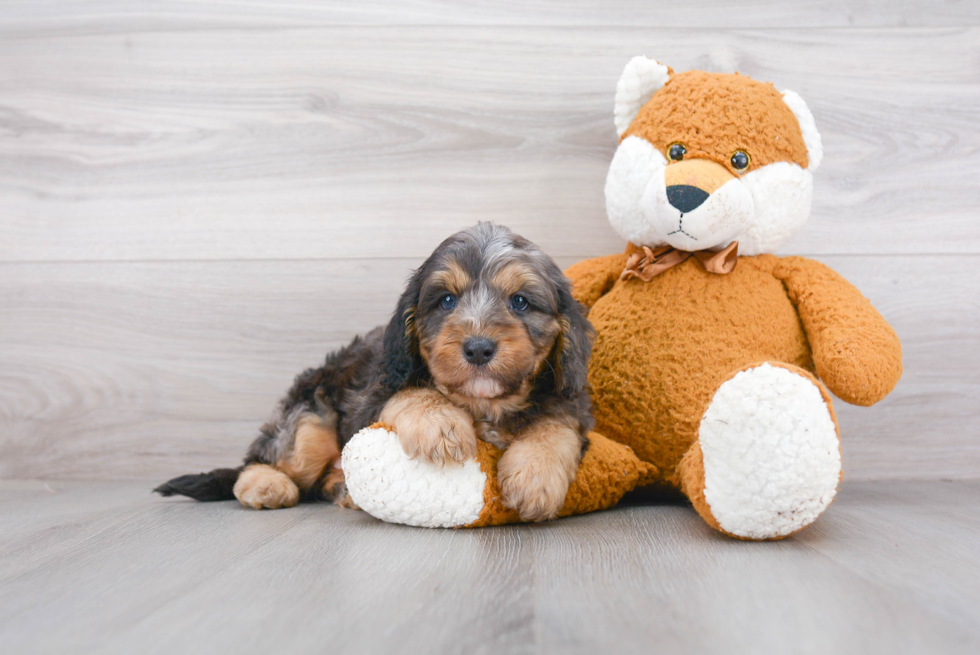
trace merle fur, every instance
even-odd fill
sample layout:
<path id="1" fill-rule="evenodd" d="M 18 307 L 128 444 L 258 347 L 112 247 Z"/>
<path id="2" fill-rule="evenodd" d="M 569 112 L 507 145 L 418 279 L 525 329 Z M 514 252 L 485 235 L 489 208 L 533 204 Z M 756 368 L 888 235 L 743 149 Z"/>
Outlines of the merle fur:
<path id="1" fill-rule="evenodd" d="M 594 426 L 587 374 L 594 332 L 583 307 L 573 298 L 569 282 L 555 262 L 540 252 L 535 245 L 501 226 L 482 223 L 447 238 L 411 277 L 388 324 L 355 338 L 349 345 L 327 355 L 324 365 L 301 372 L 251 445 L 241 467 L 176 477 L 153 490 L 163 496 L 182 495 L 201 501 L 234 500 L 233 486 L 244 467 L 254 463 L 276 464 L 292 448 L 293 428 L 289 419 L 303 413 L 314 413 L 326 422 L 335 425 L 341 449 L 354 434 L 376 422 L 385 404 L 395 393 L 410 387 L 426 387 L 432 384 L 431 376 L 418 348 L 418 333 L 426 328 L 429 307 L 419 301 L 425 280 L 450 257 L 477 276 L 485 263 L 486 247 L 494 240 L 507 239 L 516 253 L 533 262 L 553 286 L 557 313 L 564 327 L 549 359 L 553 362 L 533 382 L 526 409 L 506 415 L 498 426 L 512 434 L 542 417 L 559 416 L 577 425 L 584 452 L 588 445 L 587 432 Z M 302 500 L 329 500 L 317 484 Z"/>

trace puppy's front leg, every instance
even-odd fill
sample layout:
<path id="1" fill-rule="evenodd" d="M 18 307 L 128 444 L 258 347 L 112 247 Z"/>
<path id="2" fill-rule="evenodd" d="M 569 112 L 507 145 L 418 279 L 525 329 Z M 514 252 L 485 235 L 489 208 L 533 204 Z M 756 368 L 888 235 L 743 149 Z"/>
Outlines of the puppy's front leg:
<path id="1" fill-rule="evenodd" d="M 583 441 L 578 431 L 560 422 L 547 419 L 542 419 L 520 433 L 498 461 L 498 477 L 505 505 L 518 511 L 523 521 L 541 521 L 554 518 L 562 506 L 570 484 L 574 481 L 581 458 Z"/>
<path id="2" fill-rule="evenodd" d="M 461 463 L 476 455 L 477 441 L 472 418 L 468 412 L 452 404 L 443 394 L 433 389 L 414 388 L 401 391 L 388 401 L 381 412 L 380 421 L 394 428 L 406 453 L 411 457 L 421 456 L 427 460 L 440 465 L 453 461 Z"/>

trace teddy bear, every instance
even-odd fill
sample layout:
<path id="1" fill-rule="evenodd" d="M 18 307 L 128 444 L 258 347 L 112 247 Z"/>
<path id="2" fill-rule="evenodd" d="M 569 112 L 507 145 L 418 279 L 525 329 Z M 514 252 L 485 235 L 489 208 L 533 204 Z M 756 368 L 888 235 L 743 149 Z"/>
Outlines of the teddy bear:
<path id="1" fill-rule="evenodd" d="M 589 368 L 597 430 L 559 516 L 606 508 L 637 486 L 658 482 L 679 489 L 711 528 L 737 538 L 755 540 L 784 538 L 810 525 L 833 501 L 842 475 L 839 433 L 830 392 L 845 402 L 868 407 L 888 395 L 902 375 L 901 346 L 893 329 L 857 289 L 824 264 L 802 257 L 773 255 L 809 218 L 815 170 L 822 160 L 822 143 L 811 113 L 800 95 L 741 75 L 694 70 L 678 73 L 651 58 L 635 57 L 627 64 L 617 86 L 613 119 L 620 139 L 604 186 L 609 224 L 628 244 L 624 252 L 582 261 L 566 270 L 576 299 L 586 306 L 597 335 Z M 343 465 L 353 501 L 371 513 L 392 522 L 459 527 L 513 522 L 520 518 L 500 504 L 494 471 L 499 452 L 481 442 L 478 460 L 440 470 L 405 457 L 387 426 L 377 425 L 354 438 L 344 450 Z"/>

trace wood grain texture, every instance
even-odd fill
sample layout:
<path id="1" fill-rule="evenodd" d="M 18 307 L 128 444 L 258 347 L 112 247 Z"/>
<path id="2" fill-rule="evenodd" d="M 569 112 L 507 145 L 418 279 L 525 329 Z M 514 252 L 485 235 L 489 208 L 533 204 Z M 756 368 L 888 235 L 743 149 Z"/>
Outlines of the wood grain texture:
<path id="1" fill-rule="evenodd" d="M 784 251 L 813 254 L 884 253 L 977 253 L 980 245 L 975 217 L 980 173 L 980 28 L 722 30 L 637 28 L 437 27 L 345 27 L 198 29 L 0 39 L 0 189 L 5 207 L 0 229 L 0 261 L 247 259 L 283 259 L 424 256 L 433 241 L 479 219 L 506 222 L 554 255 L 581 257 L 617 251 L 623 245 L 604 220 L 603 183 L 616 142 L 611 112 L 615 83 L 627 59 L 640 52 L 654 55 L 678 69 L 736 70 L 794 89 L 808 99 L 824 137 L 826 156 L 818 177 L 813 219 Z"/>
<path id="2" fill-rule="evenodd" d="M 0 324 L 0 477 L 124 478 L 171 475 L 236 463 L 296 373 L 321 362 L 325 353 L 388 319 L 410 270 L 420 260 L 386 260 L 0 264 L 0 302 L 6 317 Z M 820 258 L 862 289 L 897 330 L 904 346 L 905 375 L 892 395 L 874 408 L 856 408 L 837 401 L 847 479 L 980 477 L 980 442 L 977 438 L 975 398 L 980 394 L 980 356 L 975 325 L 980 324 L 980 282 L 967 272 L 980 268 L 980 255 L 956 256 L 836 256 Z"/>
<path id="3" fill-rule="evenodd" d="M 445 236 L 478 220 L 502 221 L 538 243 L 564 265 L 623 248 L 605 219 L 602 185 L 615 144 L 611 109 L 616 80 L 629 57 L 644 52 L 681 69 L 736 70 L 798 91 L 807 99 L 823 134 L 826 156 L 817 183 L 813 218 L 783 252 L 816 255 L 857 284 L 895 325 L 905 345 L 906 375 L 893 395 L 869 411 L 838 403 L 847 476 L 854 479 L 980 477 L 978 278 L 980 173 L 980 3 L 931 0 L 800 2 L 694 0 L 684 3 L 575 1 L 562 7 L 509 0 L 461 4 L 435 0 L 340 2 L 77 0 L 0 2 L 0 477 L 155 478 L 234 462 L 294 375 L 355 334 L 386 320 L 408 272 Z"/>
<path id="4" fill-rule="evenodd" d="M 297 373 L 322 361 L 325 353 L 389 318 L 410 270 L 405 259 L 376 262 L 268 262 L 3 265 L 0 284 L 7 319 L 0 324 L 2 435 L 2 477 L 39 477 L 46 470 L 98 479 L 172 471 L 174 454 L 196 468 L 219 460 L 235 462 Z"/>
<path id="5" fill-rule="evenodd" d="M 12 34 L 55 32 L 66 33 L 177 29 L 234 29 L 336 25 L 471 25 L 548 26 L 560 25 L 601 26 L 639 25 L 653 27 L 739 28 L 913 26 L 956 26 L 980 24 L 980 8 L 969 0 L 692 0 L 687 2 L 571 0 L 559 4 L 510 0 L 455 1 L 449 0 L 333 0 L 327 3 L 310 0 L 291 0 L 287 3 L 271 0 L 231 3 L 218 0 L 62 0 L 51 2 L 5 0 L 0 36 L 7 30 Z"/>
<path id="6" fill-rule="evenodd" d="M 272 512 L 249 511 L 232 502 L 205 504 L 148 497 L 148 483 L 2 482 L 0 489 L 0 640 L 5 652 L 140 653 L 208 652 L 479 653 L 529 653 L 770 652 L 825 653 L 911 652 L 974 653 L 980 646 L 980 566 L 975 555 L 980 544 L 980 485 L 975 482 L 846 483 L 834 505 L 812 528 L 782 542 L 742 543 L 711 532 L 687 505 L 636 505 L 546 524 L 456 531 L 416 529 L 380 523 L 360 512 L 313 504 Z"/>
<path id="7" fill-rule="evenodd" d="M 800 534 L 800 540 L 829 559 L 854 571 L 898 597 L 911 597 L 921 604 L 930 606 L 935 613 L 966 626 L 979 627 L 977 605 L 980 600 L 980 570 L 977 565 L 980 548 L 980 535 L 974 530 L 980 518 L 974 494 L 980 491 L 977 484 L 942 483 L 938 485 L 903 483 L 860 486 L 860 502 L 834 503 L 834 511 L 851 526 L 849 533 L 858 536 L 858 540 L 849 539 L 833 522 L 818 521 L 813 528 Z M 891 540 L 891 557 L 882 557 L 882 548 L 869 547 L 872 540 L 884 543 Z M 901 534 L 896 546 L 896 526 Z M 900 516 L 900 522 L 891 520 Z"/>

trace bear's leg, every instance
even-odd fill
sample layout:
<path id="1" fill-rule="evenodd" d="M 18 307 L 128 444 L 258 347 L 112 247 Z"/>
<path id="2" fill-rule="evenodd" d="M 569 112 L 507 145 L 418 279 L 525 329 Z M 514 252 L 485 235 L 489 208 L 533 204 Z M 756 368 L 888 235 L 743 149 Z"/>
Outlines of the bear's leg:
<path id="1" fill-rule="evenodd" d="M 390 522 L 427 527 L 473 527 L 513 523 L 521 520 L 517 511 L 504 505 L 501 487 L 496 475 L 497 466 L 504 452 L 483 441 L 478 441 L 476 457 L 459 464 L 436 465 L 421 458 L 411 458 L 405 453 L 398 436 L 388 425 L 376 424 L 357 433 L 345 446 L 342 455 L 342 466 L 350 501 L 374 517 Z M 600 510 L 612 506 L 625 494 L 639 485 L 651 483 L 660 477 L 655 467 L 638 459 L 631 449 L 595 433 L 589 433 L 590 444 L 583 457 L 574 480 L 568 490 L 558 517 Z"/>
<path id="2" fill-rule="evenodd" d="M 820 383 L 808 372 L 788 364 L 766 363 L 742 370 L 722 384 L 715 393 L 701 420 L 698 439 L 685 455 L 679 467 L 682 488 L 698 512 L 712 527 L 733 536 L 746 539 L 771 539 L 785 537 L 809 525 L 823 512 L 834 498 L 842 474 L 838 430 L 829 395 Z"/>

